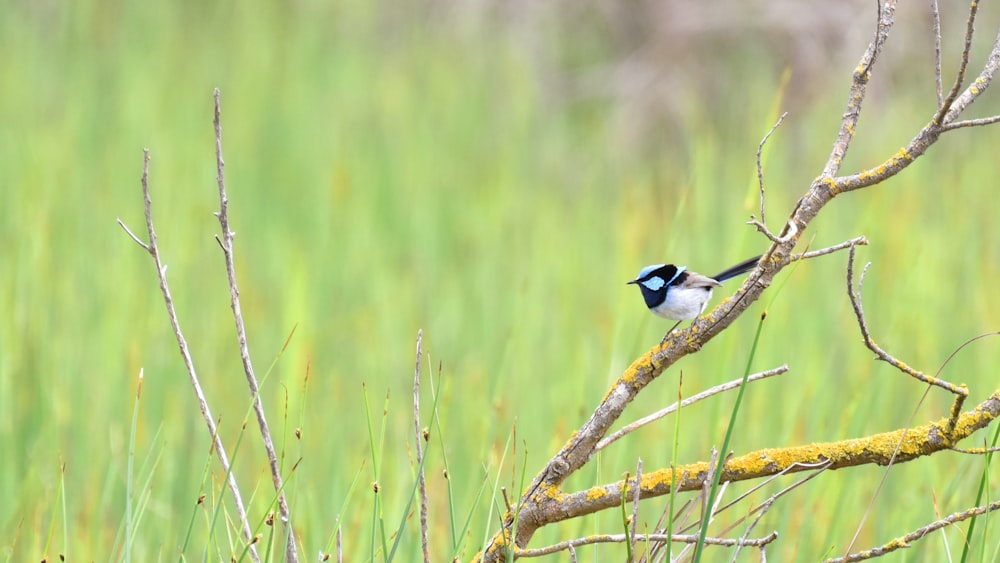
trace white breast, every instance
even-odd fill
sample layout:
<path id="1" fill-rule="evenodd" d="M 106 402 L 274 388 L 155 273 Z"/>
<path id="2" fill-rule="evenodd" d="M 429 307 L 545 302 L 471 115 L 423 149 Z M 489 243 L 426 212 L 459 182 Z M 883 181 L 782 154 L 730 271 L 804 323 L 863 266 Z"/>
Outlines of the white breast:
<path id="1" fill-rule="evenodd" d="M 650 311 L 661 317 L 674 320 L 685 320 L 694 319 L 702 313 L 712 294 L 712 289 L 703 287 L 670 287 L 664 302 Z"/>

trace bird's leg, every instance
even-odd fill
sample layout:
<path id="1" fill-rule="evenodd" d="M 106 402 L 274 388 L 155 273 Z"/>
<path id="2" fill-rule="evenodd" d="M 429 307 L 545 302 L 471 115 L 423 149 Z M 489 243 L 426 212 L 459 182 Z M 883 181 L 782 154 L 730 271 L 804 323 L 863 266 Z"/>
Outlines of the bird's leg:
<path id="1" fill-rule="evenodd" d="M 670 330 L 668 330 L 661 341 L 660 345 L 662 346 L 673 331 L 680 325 L 682 321 L 676 321 L 678 322 L 674 324 Z"/>

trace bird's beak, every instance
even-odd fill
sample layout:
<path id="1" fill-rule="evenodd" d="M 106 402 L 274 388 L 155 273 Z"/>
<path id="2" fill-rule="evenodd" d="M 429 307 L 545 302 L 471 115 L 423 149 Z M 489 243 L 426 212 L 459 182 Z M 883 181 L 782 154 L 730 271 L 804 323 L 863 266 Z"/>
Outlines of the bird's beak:
<path id="1" fill-rule="evenodd" d="M 634 279 L 632 280 L 627 282 L 627 285 L 631 284 L 635 284 L 638 283 L 638 279 Z"/>

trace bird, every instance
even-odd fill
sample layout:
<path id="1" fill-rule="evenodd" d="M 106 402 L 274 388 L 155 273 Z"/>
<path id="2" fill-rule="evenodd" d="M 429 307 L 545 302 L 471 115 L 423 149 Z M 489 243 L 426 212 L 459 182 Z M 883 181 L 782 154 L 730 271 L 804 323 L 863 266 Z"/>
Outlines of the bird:
<path id="1" fill-rule="evenodd" d="M 654 315 L 678 322 L 667 332 L 668 336 L 682 321 L 696 319 L 704 311 L 715 287 L 720 287 L 722 282 L 745 273 L 755 268 L 762 255 L 758 255 L 737 264 L 711 277 L 688 270 L 683 266 L 676 266 L 672 264 L 655 264 L 644 267 L 635 278 L 626 284 L 638 285 L 647 307 Z"/>

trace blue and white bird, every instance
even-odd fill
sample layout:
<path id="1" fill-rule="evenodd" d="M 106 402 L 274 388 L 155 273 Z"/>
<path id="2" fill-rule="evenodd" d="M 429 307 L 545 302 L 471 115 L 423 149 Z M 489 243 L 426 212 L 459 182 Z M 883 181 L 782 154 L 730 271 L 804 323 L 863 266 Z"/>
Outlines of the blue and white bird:
<path id="1" fill-rule="evenodd" d="M 657 316 L 678 321 L 667 333 L 672 332 L 681 321 L 695 319 L 704 311 L 715 287 L 720 287 L 722 282 L 745 273 L 755 268 L 761 256 L 755 256 L 710 277 L 688 270 L 683 266 L 677 266 L 670 264 L 656 264 L 647 266 L 640 271 L 636 278 L 626 283 L 638 285 L 648 309 Z"/>

